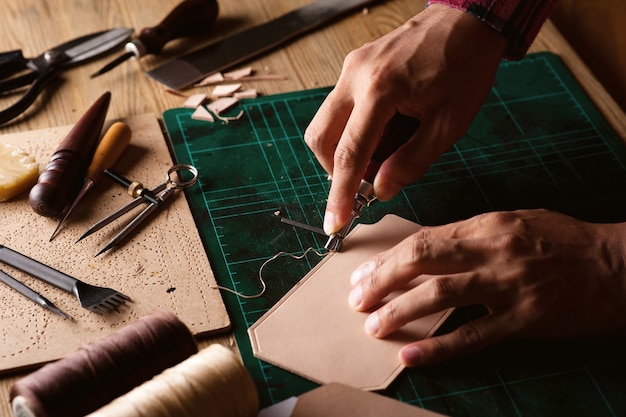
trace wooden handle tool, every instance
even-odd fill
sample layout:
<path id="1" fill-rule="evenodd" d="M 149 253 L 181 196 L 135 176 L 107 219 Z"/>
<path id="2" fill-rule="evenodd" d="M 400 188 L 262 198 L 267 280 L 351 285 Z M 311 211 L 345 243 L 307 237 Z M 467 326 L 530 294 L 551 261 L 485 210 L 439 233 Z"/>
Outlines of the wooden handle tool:
<path id="1" fill-rule="evenodd" d="M 105 170 L 112 167 L 120 157 L 128 145 L 131 139 L 132 133 L 131 129 L 124 122 L 116 122 L 110 126 L 100 141 L 96 149 L 91 163 L 89 167 L 81 189 L 69 208 L 66 210 L 50 238 L 51 242 L 61 229 L 74 209 L 90 189 L 102 178 Z"/>
<path id="2" fill-rule="evenodd" d="M 29 203 L 35 212 L 45 217 L 58 217 L 78 193 L 83 183 L 87 169 L 91 161 L 103 127 L 111 96 L 109 91 L 100 97 L 87 111 L 76 124 L 62 142 L 39 177 L 38 182 L 31 190 L 29 196 Z"/>
<path id="3" fill-rule="evenodd" d="M 208 31 L 211 27 L 218 14 L 219 8 L 216 0 L 184 0 L 177 6 L 156 26 L 142 29 L 137 37 L 125 45 L 126 52 L 102 68 L 91 76 L 92 78 L 104 74 L 128 59 L 134 57 L 138 58 L 150 54 L 159 54 L 166 44 L 172 40 L 184 37 L 197 35 Z"/>
<path id="4" fill-rule="evenodd" d="M 95 151 L 94 156 L 86 174 L 86 181 L 95 184 L 103 177 L 105 170 L 112 167 L 121 156 L 131 140 L 132 132 L 128 125 L 122 122 L 116 122 L 110 126 L 104 135 Z"/>

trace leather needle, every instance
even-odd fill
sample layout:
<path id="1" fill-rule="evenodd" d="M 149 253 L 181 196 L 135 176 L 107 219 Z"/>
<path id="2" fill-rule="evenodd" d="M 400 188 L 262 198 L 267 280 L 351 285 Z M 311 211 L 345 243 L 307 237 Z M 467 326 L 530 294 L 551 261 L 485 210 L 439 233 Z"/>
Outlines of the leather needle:
<path id="1" fill-rule="evenodd" d="M 64 214 L 50 238 L 51 242 L 57 234 L 63 225 L 67 220 L 74 209 L 90 189 L 102 178 L 104 171 L 114 165 L 126 148 L 130 141 L 132 134 L 131 130 L 124 122 L 115 122 L 105 133 L 98 145 L 86 174 L 83 185 L 76 197 Z"/>
<path id="2" fill-rule="evenodd" d="M 61 317 L 75 321 L 72 317 L 65 313 L 57 307 L 49 300 L 29 287 L 24 284 L 0 269 L 0 281 L 1 281 L 27 298 L 52 312 L 61 316 Z"/>
<path id="3" fill-rule="evenodd" d="M 283 223 L 299 228 L 312 232 L 326 236 L 328 236 L 324 231 L 322 228 L 311 226 L 307 224 L 296 221 L 285 217 L 281 217 L 280 219 L 281 223 Z"/>

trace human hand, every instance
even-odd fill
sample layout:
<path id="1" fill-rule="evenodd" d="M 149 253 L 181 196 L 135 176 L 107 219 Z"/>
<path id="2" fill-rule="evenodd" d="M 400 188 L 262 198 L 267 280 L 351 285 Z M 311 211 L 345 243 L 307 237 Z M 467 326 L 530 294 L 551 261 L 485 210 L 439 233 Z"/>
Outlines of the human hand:
<path id="1" fill-rule="evenodd" d="M 554 339 L 608 335 L 626 331 L 626 224 L 590 224 L 555 212 L 544 210 L 519 210 L 521 211 L 487 213 L 467 220 L 437 227 L 425 227 L 396 246 L 378 255 L 355 270 L 351 278 L 354 287 L 349 298 L 350 304 L 360 311 L 374 310 L 367 318 L 365 328 L 373 337 L 384 338 L 412 320 L 453 307 L 484 304 L 488 311 L 487 315 L 461 326 L 450 333 L 417 341 L 403 347 L 399 353 L 400 361 L 409 366 L 423 366 L 471 353 L 506 340 L 519 338 Z M 400 290 L 418 276 L 426 281 L 382 305 L 382 300 L 393 291 Z"/>
<path id="2" fill-rule="evenodd" d="M 384 36 L 350 53 L 346 58 L 337 85 L 323 103 L 305 132 L 305 141 L 332 179 L 323 227 L 328 234 L 336 232 L 349 219 L 354 196 L 386 124 L 397 112 L 421 120 L 421 126 L 409 141 L 383 163 L 374 181 L 374 192 L 380 200 L 389 200 L 405 186 L 419 179 L 440 154 L 463 136 L 488 94 L 506 46 L 504 37 L 474 17 L 462 11 L 443 5 L 434 4 L 412 18 L 407 23 Z"/>

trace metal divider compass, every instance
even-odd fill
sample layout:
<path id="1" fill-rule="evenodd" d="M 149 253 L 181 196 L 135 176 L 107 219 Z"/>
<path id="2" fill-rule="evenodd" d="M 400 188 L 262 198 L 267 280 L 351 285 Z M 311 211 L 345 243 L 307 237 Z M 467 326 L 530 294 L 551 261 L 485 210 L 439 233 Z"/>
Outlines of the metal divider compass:
<path id="1" fill-rule="evenodd" d="M 147 189 L 140 182 L 132 181 L 110 170 L 106 170 L 105 174 L 117 183 L 125 187 L 130 195 L 134 198 L 131 202 L 115 211 L 94 224 L 79 238 L 77 242 L 96 232 L 140 205 L 144 203 L 148 205 L 139 213 L 101 250 L 95 256 L 99 255 L 118 245 L 155 211 L 164 207 L 164 203 L 180 190 L 194 185 L 198 179 L 198 171 L 194 166 L 186 164 L 176 164 L 169 168 L 166 175 L 166 181 L 152 189 Z"/>

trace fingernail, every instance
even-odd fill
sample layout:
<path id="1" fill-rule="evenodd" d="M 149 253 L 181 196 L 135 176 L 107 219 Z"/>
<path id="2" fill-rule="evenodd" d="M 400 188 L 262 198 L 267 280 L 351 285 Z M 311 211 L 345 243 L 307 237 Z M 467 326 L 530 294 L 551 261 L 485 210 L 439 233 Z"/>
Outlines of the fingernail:
<path id="1" fill-rule="evenodd" d="M 401 362 L 407 366 L 414 366 L 418 364 L 422 359 L 424 355 L 422 350 L 416 346 L 409 346 L 400 350 L 399 354 Z"/>
<path id="2" fill-rule="evenodd" d="M 361 282 L 368 276 L 369 276 L 374 269 L 375 265 L 373 262 L 367 262 L 362 264 L 356 269 L 352 272 L 350 279 L 352 286 L 356 286 Z"/>
<path id="3" fill-rule="evenodd" d="M 350 292 L 349 297 L 349 304 L 354 308 L 358 308 L 360 305 L 362 301 L 362 290 L 360 286 L 357 286 Z"/>
<path id="4" fill-rule="evenodd" d="M 379 331 L 379 322 L 378 315 L 377 313 L 373 313 L 368 316 L 368 317 L 365 322 L 364 326 L 367 333 L 373 336 L 377 335 Z"/>
<path id="5" fill-rule="evenodd" d="M 334 214 L 331 212 L 326 212 L 324 218 L 323 228 L 325 233 L 328 235 L 330 235 L 336 231 L 336 223 Z"/>

